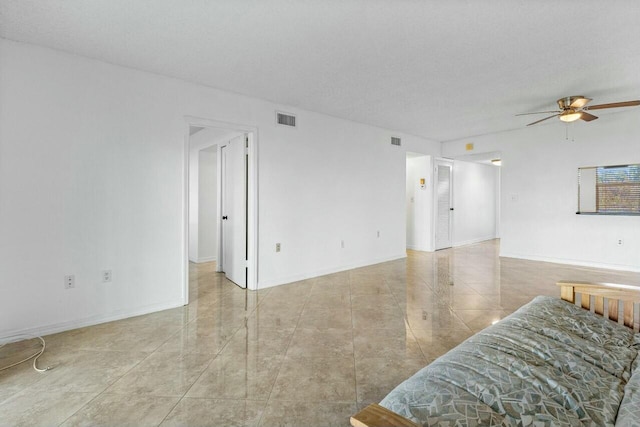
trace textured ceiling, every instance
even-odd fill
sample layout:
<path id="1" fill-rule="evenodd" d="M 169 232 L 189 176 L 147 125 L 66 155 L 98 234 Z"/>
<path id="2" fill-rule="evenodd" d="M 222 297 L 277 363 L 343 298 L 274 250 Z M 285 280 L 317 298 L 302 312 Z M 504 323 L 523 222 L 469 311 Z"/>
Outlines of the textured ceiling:
<path id="1" fill-rule="evenodd" d="M 458 1 L 300 0 L 217 1 L 191 0 L 0 0 L 0 37 L 37 44 L 85 56 L 348 119 L 444 141 L 523 127 L 532 117 L 514 117 L 514 113 L 553 108 L 556 98 L 569 95 L 593 96 L 594 104 L 640 98 L 640 0 L 525 1 L 515 0 Z M 555 119 L 539 126 L 562 126 Z M 575 125 L 597 126 L 599 121 Z"/>

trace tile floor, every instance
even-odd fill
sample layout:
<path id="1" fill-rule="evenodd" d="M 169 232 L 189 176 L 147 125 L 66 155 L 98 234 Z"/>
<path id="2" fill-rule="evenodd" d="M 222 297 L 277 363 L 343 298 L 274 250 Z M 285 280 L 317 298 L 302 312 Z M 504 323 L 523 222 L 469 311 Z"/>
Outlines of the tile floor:
<path id="1" fill-rule="evenodd" d="M 40 360 L 40 366 L 52 365 L 55 369 L 39 375 L 27 363 L 0 373 L 0 426 L 97 426 L 101 425 L 172 426 L 348 426 L 348 417 L 366 404 L 380 401 L 395 385 L 475 332 L 504 317 L 539 294 L 560 295 L 555 282 L 562 279 L 587 280 L 640 284 L 640 274 L 610 271 L 497 257 L 499 241 L 488 242 L 433 253 L 409 252 L 408 258 L 312 279 L 257 292 L 245 292 L 214 271 L 214 264 L 191 265 L 190 305 L 184 307 L 47 336 L 47 351 Z M 8 345 L 0 350 L 0 367 L 38 347 L 33 341 Z"/>

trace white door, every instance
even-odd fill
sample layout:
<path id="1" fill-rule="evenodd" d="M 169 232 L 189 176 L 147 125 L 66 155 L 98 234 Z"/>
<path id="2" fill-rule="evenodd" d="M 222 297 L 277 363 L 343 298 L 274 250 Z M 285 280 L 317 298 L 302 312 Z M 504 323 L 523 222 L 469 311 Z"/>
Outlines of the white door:
<path id="1" fill-rule="evenodd" d="M 436 162 L 436 206 L 435 249 L 437 250 L 452 247 L 452 215 L 453 211 L 452 202 L 452 187 L 451 183 L 452 175 L 452 164 L 443 162 Z"/>
<path id="2" fill-rule="evenodd" d="M 247 192 L 246 169 L 247 165 L 246 146 L 246 134 L 233 139 L 221 148 L 222 186 L 222 204 L 221 208 L 222 230 L 222 268 L 227 278 L 241 287 L 246 288 L 247 248 L 246 234 L 247 226 Z"/>

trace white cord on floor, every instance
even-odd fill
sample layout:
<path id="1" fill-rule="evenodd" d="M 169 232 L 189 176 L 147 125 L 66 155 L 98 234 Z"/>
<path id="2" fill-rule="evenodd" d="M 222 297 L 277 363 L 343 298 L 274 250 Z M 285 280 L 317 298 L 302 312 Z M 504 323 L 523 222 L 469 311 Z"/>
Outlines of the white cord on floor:
<path id="1" fill-rule="evenodd" d="M 40 356 L 44 353 L 46 345 L 45 341 L 42 337 L 38 336 L 20 335 L 10 337 L 6 338 L 10 340 L 17 338 L 33 339 L 37 338 L 41 341 L 42 345 L 41 350 L 26 358 L 20 361 L 4 367 L 0 367 L 0 371 L 2 371 L 18 365 L 27 361 L 33 358 L 33 368 L 38 372 L 45 372 L 54 368 L 48 365 L 45 369 L 41 369 L 37 367 L 37 361 Z M 4 347 L 7 344 L 0 344 L 0 348 Z"/>

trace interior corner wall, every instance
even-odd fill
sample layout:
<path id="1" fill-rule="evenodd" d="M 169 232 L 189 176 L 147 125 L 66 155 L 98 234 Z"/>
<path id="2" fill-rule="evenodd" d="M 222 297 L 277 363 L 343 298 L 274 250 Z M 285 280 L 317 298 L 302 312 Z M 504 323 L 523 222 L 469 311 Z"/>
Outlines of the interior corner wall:
<path id="1" fill-rule="evenodd" d="M 198 196 L 199 200 L 198 209 L 198 257 L 197 262 L 217 261 L 217 156 L 217 152 L 205 149 L 199 151 L 199 175 Z"/>
<path id="2" fill-rule="evenodd" d="M 433 251 L 432 236 L 433 202 L 433 186 L 431 182 L 433 178 L 431 156 L 407 157 L 406 203 L 407 221 L 407 248 L 422 251 Z M 420 181 L 421 177 L 425 179 L 425 185 L 421 186 Z"/>
<path id="3" fill-rule="evenodd" d="M 185 155 L 186 116 L 257 127 L 258 197 L 258 287 L 265 287 L 405 256 L 405 151 L 440 155 L 440 143 L 372 126 L 357 123 L 110 64 L 41 47 L 0 39 L 0 284 L 0 339 L 16 333 L 48 333 L 184 305 L 186 196 Z M 277 109 L 297 113 L 298 129 L 291 129 L 275 124 L 274 113 Z M 63 277 L 75 274 L 75 289 L 64 289 Z M 101 283 L 101 270 L 112 269 L 112 283 Z M 391 135 L 403 138 L 401 148 L 390 144 Z M 282 243 L 282 252 L 275 253 L 275 242 Z"/>
<path id="4" fill-rule="evenodd" d="M 496 207 L 496 200 L 500 197 L 497 193 L 499 167 L 478 163 L 455 160 L 453 166 L 453 237 L 452 242 L 453 246 L 458 246 L 475 243 L 496 238 L 496 217 L 498 213 Z"/>
<path id="5" fill-rule="evenodd" d="M 501 221 L 500 225 L 501 245 L 500 256 L 636 271 L 640 271 L 640 216 L 577 215 L 578 167 L 640 163 L 640 152 L 637 141 L 640 137 L 639 109 L 629 109 L 621 112 L 603 112 L 598 120 L 587 123 L 578 121 L 568 126 L 558 121 L 503 133 L 474 137 L 472 141 L 464 140 L 443 143 L 443 155 L 453 157 L 465 154 L 465 144 L 473 141 L 476 153 L 500 151 L 502 155 L 501 178 Z M 617 245 L 618 239 L 623 239 L 624 245 Z"/>

